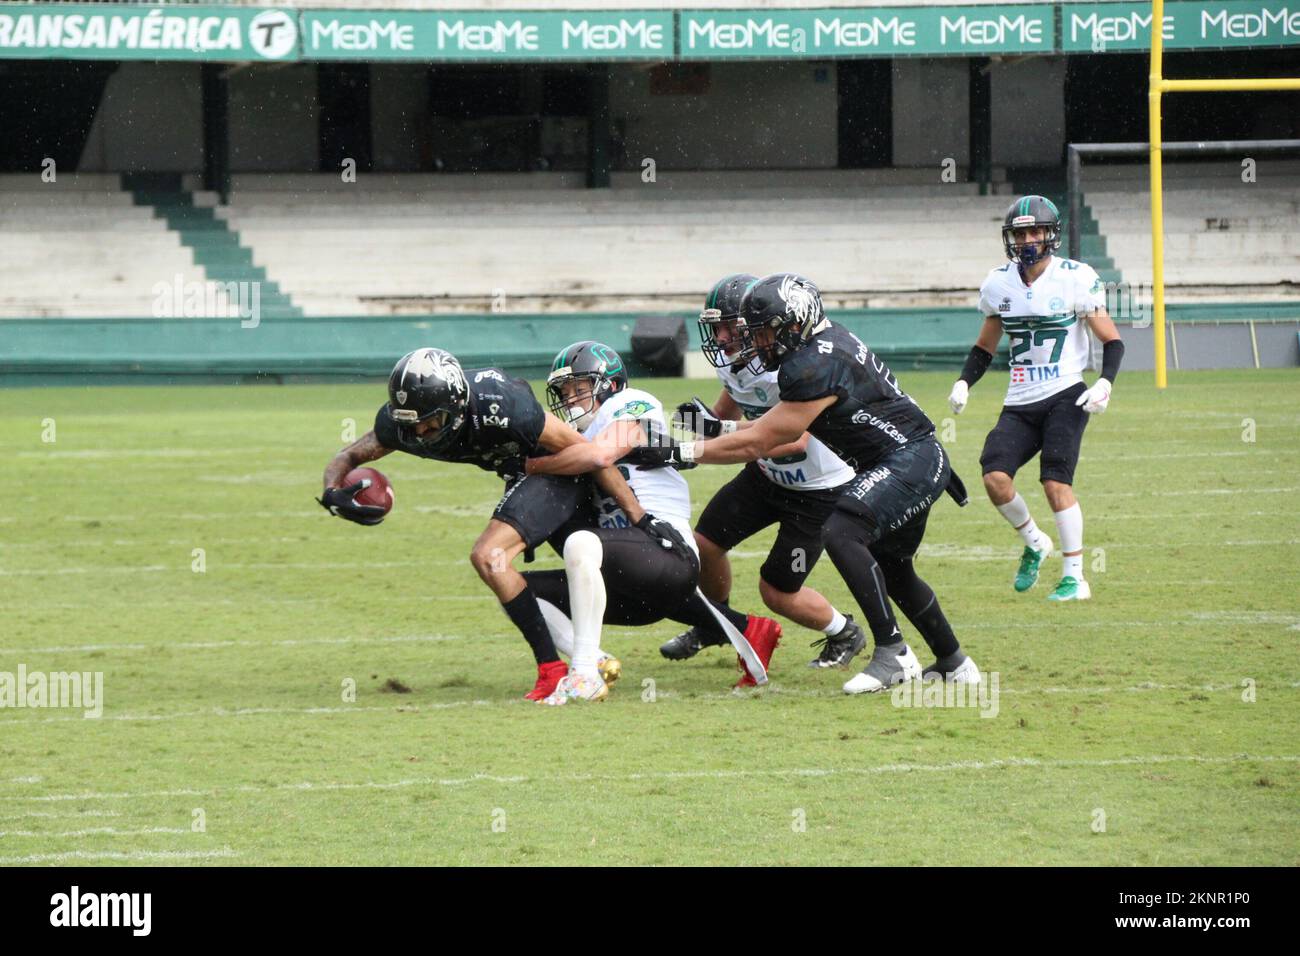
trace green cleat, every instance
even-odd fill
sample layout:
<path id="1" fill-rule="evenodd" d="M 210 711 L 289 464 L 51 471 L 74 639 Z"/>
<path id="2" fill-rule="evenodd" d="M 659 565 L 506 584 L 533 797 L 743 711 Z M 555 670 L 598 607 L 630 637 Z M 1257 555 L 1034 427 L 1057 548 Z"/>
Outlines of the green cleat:
<path id="1" fill-rule="evenodd" d="M 1039 551 L 1027 546 L 1023 551 L 1014 583 L 1015 592 L 1024 592 L 1032 588 L 1038 579 L 1040 566 L 1049 553 L 1046 549 Z"/>
<path id="2" fill-rule="evenodd" d="M 1078 600 L 1086 600 L 1091 597 L 1090 588 L 1086 580 L 1075 578 L 1071 576 L 1065 576 L 1061 580 L 1054 591 L 1048 595 L 1048 600 L 1059 602 Z"/>

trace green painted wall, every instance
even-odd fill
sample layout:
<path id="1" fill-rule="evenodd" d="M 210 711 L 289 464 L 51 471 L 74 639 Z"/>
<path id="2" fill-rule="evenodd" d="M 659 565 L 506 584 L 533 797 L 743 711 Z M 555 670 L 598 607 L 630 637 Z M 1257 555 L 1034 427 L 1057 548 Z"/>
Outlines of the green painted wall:
<path id="1" fill-rule="evenodd" d="M 238 319 L 0 319 L 0 385 L 169 381 L 208 382 L 272 378 L 285 381 L 386 376 L 399 356 L 414 348 L 435 344 L 454 352 L 466 366 L 497 365 L 526 376 L 544 375 L 555 353 L 567 343 L 588 338 L 605 341 L 630 358 L 635 315 L 582 313 L 541 315 L 488 314 L 411 317 L 264 318 L 255 327 L 243 328 Z M 836 312 L 831 317 L 859 335 L 895 368 L 959 368 L 978 331 L 979 318 L 971 308 L 881 309 Z M 1296 321 L 1300 316 L 1300 303 L 1171 306 L 1168 315 L 1172 322 Z M 700 344 L 694 314 L 683 314 L 693 350 Z"/>

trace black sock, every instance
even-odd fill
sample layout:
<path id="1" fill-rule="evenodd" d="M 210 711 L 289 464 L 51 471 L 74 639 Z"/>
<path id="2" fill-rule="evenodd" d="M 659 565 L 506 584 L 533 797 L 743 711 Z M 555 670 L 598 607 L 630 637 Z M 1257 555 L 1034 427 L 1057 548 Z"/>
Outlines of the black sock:
<path id="1" fill-rule="evenodd" d="M 914 613 L 905 612 L 908 619 L 921 635 L 937 658 L 941 660 L 960 652 L 960 645 L 934 594 L 930 590 L 930 599 L 920 612 Z"/>
<path id="2" fill-rule="evenodd" d="M 867 621 L 877 646 L 894 644 L 902 640 L 902 635 L 887 597 L 884 576 L 868 545 L 868 531 L 858 520 L 841 511 L 834 511 L 822 531 L 827 551 L 862 611 Z"/>
<path id="3" fill-rule="evenodd" d="M 881 563 L 889 597 L 896 603 L 940 661 L 960 652 L 960 646 L 932 588 L 916 574 L 911 559 L 882 558 Z"/>
<path id="4" fill-rule="evenodd" d="M 507 602 L 502 603 L 503 609 L 512 622 L 521 632 L 529 644 L 539 665 L 560 660 L 550 633 L 532 589 L 527 587 L 519 595 Z"/>
<path id="5" fill-rule="evenodd" d="M 747 616 L 732 610 L 726 602 L 720 602 L 702 598 L 697 591 L 672 615 L 670 619 L 696 627 L 703 642 L 706 646 L 730 643 L 723 633 L 710 609 L 710 604 L 743 635 L 749 622 Z"/>

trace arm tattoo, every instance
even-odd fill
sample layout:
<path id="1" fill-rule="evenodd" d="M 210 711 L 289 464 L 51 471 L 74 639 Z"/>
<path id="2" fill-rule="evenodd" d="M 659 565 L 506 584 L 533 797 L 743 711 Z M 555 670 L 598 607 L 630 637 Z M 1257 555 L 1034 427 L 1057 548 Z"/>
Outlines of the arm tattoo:
<path id="1" fill-rule="evenodd" d="M 339 487 L 347 473 L 357 466 L 377 459 L 389 454 L 392 450 L 379 443 L 372 430 L 338 452 L 326 467 L 323 477 L 324 489 Z"/>

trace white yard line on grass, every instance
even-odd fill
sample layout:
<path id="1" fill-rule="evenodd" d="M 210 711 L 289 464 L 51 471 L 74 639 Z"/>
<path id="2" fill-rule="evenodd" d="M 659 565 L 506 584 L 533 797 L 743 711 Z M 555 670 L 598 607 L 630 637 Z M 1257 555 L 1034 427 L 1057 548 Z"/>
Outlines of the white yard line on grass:
<path id="1" fill-rule="evenodd" d="M 397 704 L 386 706 L 361 706 L 357 705 L 303 708 L 212 708 L 204 710 L 155 714 L 105 714 L 97 721 L 156 722 L 190 719 L 205 719 L 275 715 L 313 716 L 376 713 L 411 714 L 468 707 L 525 707 L 522 698 L 506 697 L 501 699 Z M 1051 686 L 1029 687 L 1000 687 L 1000 693 L 1013 695 L 1138 693 L 1168 691 L 1183 692 L 1220 692 L 1241 690 L 1241 684 L 1203 685 L 1164 684 L 1146 682 L 1132 686 L 1095 686 L 1073 687 Z M 839 689 L 786 689 L 774 682 L 766 690 L 753 693 L 789 697 L 839 699 L 844 696 Z M 30 718 L 0 718 L 0 726 L 26 727 L 69 722 L 86 723 L 86 718 L 79 714 Z M 689 701 L 710 700 L 726 701 L 746 696 L 732 692 L 708 692 L 683 695 L 670 689 L 657 691 L 660 699 Z M 1300 680 L 1282 683 L 1269 682 L 1258 685 L 1260 689 L 1300 689 Z"/>
<path id="2" fill-rule="evenodd" d="M 270 707 L 248 708 L 223 708 L 217 707 L 205 710 L 157 714 L 106 714 L 96 719 L 104 721 L 154 722 L 182 719 L 240 717 L 272 715 L 292 715 L 307 716 L 378 712 L 407 712 L 414 713 L 424 710 L 439 710 L 500 704 L 504 701 L 472 700 L 416 704 L 375 707 L 357 705 L 303 708 L 280 708 Z M 87 718 L 81 715 L 65 715 L 39 718 L 32 720 L 9 718 L 0 718 L 0 726 L 8 725 L 15 726 L 27 723 L 42 724 L 78 721 L 84 722 Z"/>
<path id="3" fill-rule="evenodd" d="M 25 831 L 16 830 L 6 831 L 0 830 L 0 838 L 76 838 L 90 836 L 133 836 L 153 834 L 187 834 L 193 831 L 187 828 L 150 827 L 135 829 L 119 829 L 112 827 L 99 827 L 79 830 L 57 832 Z"/>
<path id="4" fill-rule="evenodd" d="M 384 790 L 431 786 L 456 787 L 479 783 L 500 784 L 572 783 L 593 781 L 626 782 L 653 780 L 864 776 L 910 773 L 943 773 L 1027 768 L 1036 769 L 1098 768 L 1179 764 L 1219 765 L 1254 762 L 1300 764 L 1300 755 L 1262 755 L 1243 753 L 1228 756 L 1176 755 L 1143 755 L 1097 759 L 1042 759 L 1030 757 L 1012 757 L 989 760 L 959 761 L 939 764 L 895 763 L 866 767 L 664 771 L 620 774 L 597 773 L 585 774 L 499 776 L 481 773 L 461 778 L 417 778 L 392 781 L 332 782 L 309 782 L 136 792 L 93 792 L 21 797 L 0 796 L 2 801 L 129 800 L 184 796 L 218 796 L 224 794 L 287 792 L 321 792 L 363 790 Z"/>
<path id="5" fill-rule="evenodd" d="M 1103 498 L 1118 497 L 1169 497 L 1198 495 L 1211 496 L 1250 494 L 1289 494 L 1300 491 L 1300 485 L 1268 488 L 1238 488 L 1167 490 L 1156 486 L 1144 491 L 1107 491 L 1094 493 L 1095 497 Z"/>
<path id="6" fill-rule="evenodd" d="M 215 851 L 94 851 L 76 850 L 58 853 L 46 853 L 21 856 L 0 857 L 0 865 L 18 865 L 31 863 L 62 862 L 81 860 L 154 861 L 191 860 L 225 858 L 231 858 L 240 855 L 228 846 Z"/>
<path id="7" fill-rule="evenodd" d="M 410 635 L 370 638 L 310 638 L 267 641 L 231 640 L 189 642 L 162 642 L 150 643 L 94 644 L 71 646 L 54 646 L 30 648 L 4 649 L 7 654 L 81 653 L 112 650 L 206 650 L 245 647 L 259 648 L 334 645 L 349 645 L 411 643 L 432 643 L 470 639 L 464 635 L 450 634 L 433 634 L 429 635 Z"/>
<path id="8" fill-rule="evenodd" d="M 59 813 L 44 811 L 26 811 L 21 813 L 0 816 L 0 820 L 9 821 L 32 818 L 53 819 L 71 819 L 117 817 L 122 815 L 117 811 L 83 811 L 68 813 Z"/>
<path id="9" fill-rule="evenodd" d="M 256 570 L 291 569 L 302 570 L 343 570 L 354 571 L 387 568 L 449 566 L 462 566 L 468 564 L 468 557 L 456 559 L 430 559 L 418 561 L 388 562 L 269 562 L 237 563 L 213 562 L 213 569 Z M 0 569 L 0 576 L 18 576 L 116 574 L 175 572 L 194 573 L 190 563 L 186 562 L 173 565 L 70 567 L 47 569 Z"/>

